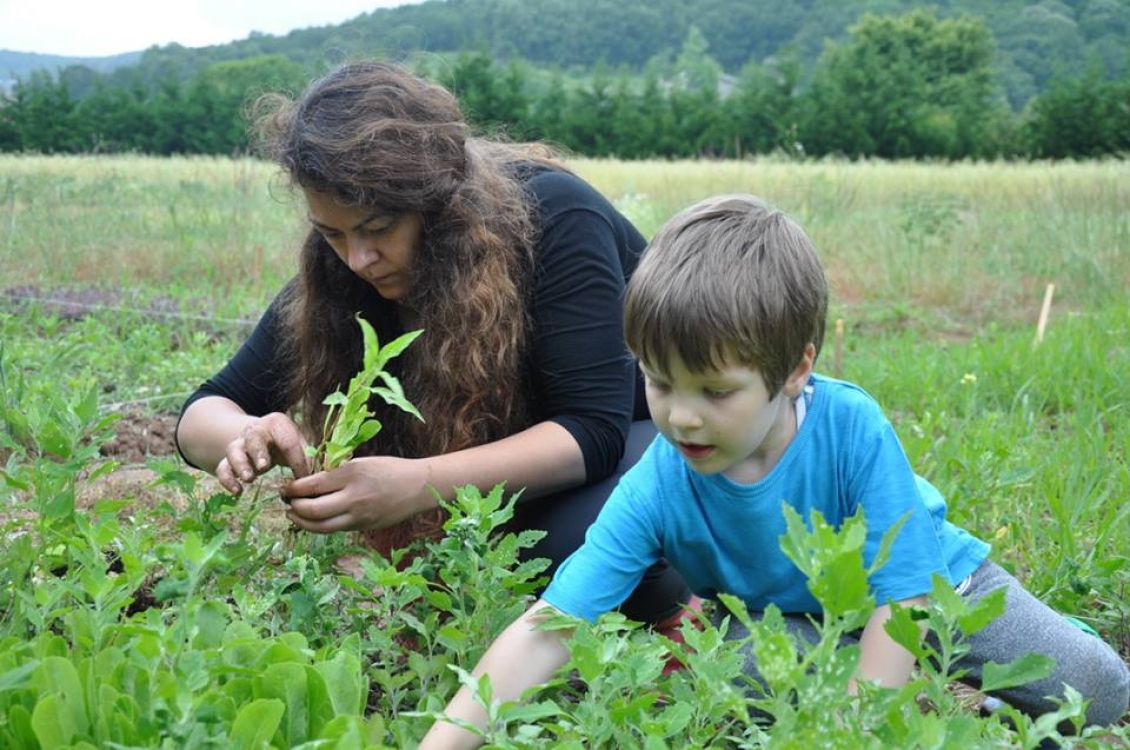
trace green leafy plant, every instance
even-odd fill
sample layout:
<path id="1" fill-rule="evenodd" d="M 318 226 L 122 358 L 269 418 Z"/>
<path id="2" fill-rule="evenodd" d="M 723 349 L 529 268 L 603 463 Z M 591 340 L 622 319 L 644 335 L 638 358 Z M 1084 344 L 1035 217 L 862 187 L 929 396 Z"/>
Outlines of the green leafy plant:
<path id="1" fill-rule="evenodd" d="M 382 347 L 372 326 L 362 318 L 356 317 L 363 333 L 364 351 L 362 368 L 350 381 L 344 394 L 340 389 L 332 393 L 322 402 L 329 407 L 323 427 L 324 440 L 318 447 L 308 447 L 307 452 L 322 470 L 332 469 L 351 458 L 356 449 L 379 433 L 382 426 L 368 406 L 371 395 L 377 395 L 390 405 L 396 406 L 423 421 L 423 418 L 413 404 L 408 401 L 397 378 L 384 370 L 386 364 L 405 350 L 423 331 L 417 330 L 402 335 Z"/>

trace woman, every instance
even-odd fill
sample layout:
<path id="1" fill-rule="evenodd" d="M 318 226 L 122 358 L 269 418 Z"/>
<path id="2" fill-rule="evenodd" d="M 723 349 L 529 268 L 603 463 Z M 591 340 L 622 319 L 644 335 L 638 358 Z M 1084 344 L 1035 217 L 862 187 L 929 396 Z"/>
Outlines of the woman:
<path id="1" fill-rule="evenodd" d="M 232 494 L 277 464 L 289 468 L 296 478 L 283 489 L 291 522 L 310 532 L 364 531 L 374 547 L 385 552 L 440 529 L 435 492 L 450 500 L 457 486 L 524 488 L 514 521 L 519 527 L 545 529 L 548 534 L 527 556 L 550 558 L 553 569 L 580 543 L 616 480 L 654 435 L 644 407 L 634 408 L 638 371 L 623 345 L 620 296 L 646 242 L 597 191 L 550 159 L 548 150 L 473 138 L 452 93 L 391 64 L 366 62 L 344 65 L 315 83 L 296 101 L 267 96 L 257 125 L 263 148 L 304 195 L 310 225 L 296 278 L 276 298 L 247 342 L 221 372 L 200 387 L 183 408 L 176 435 L 185 460 L 214 474 Z M 422 422 L 376 401 L 372 405 L 384 428 L 356 457 L 333 471 L 311 473 L 304 447 L 321 440 L 325 396 L 347 383 L 362 361 L 358 312 L 374 326 L 382 343 L 417 327 L 425 331 L 390 367 L 426 420 Z M 691 595 L 680 577 L 663 563 L 653 569 L 622 610 L 631 618 L 652 623 L 674 622 Z"/>

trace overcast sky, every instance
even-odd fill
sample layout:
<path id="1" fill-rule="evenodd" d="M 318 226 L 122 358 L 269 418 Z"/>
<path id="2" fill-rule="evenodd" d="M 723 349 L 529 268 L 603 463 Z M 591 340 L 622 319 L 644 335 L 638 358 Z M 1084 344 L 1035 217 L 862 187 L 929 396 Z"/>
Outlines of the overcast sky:
<path id="1" fill-rule="evenodd" d="M 294 29 L 340 23 L 377 8 L 398 6 L 421 0 L 0 0 L 0 49 L 70 56 L 95 57 L 143 50 L 151 46 L 175 42 L 190 47 L 220 44 L 245 38 L 253 31 L 282 36 Z"/>

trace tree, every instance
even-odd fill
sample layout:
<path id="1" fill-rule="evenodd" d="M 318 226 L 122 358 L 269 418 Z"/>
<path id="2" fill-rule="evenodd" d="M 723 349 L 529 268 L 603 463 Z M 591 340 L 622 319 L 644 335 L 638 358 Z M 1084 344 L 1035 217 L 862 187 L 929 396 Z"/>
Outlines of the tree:
<path id="1" fill-rule="evenodd" d="M 1072 8 L 1059 0 L 1042 0 L 1036 3 L 1026 3 L 1007 23 L 999 26 L 998 42 L 1002 50 L 1006 51 L 1012 73 L 1009 77 L 1010 89 L 1007 94 L 1014 108 L 1020 108 L 1032 96 L 1045 89 L 1055 75 L 1081 76 L 1085 71 L 1086 62 L 1085 45 Z"/>
<path id="2" fill-rule="evenodd" d="M 709 53 L 709 44 L 697 26 L 691 25 L 680 53 L 675 61 L 675 74 L 669 94 L 670 107 L 674 115 L 679 156 L 722 155 L 729 145 L 731 128 L 727 128 L 725 113 L 722 107 L 719 90 L 722 68 Z"/>
<path id="3" fill-rule="evenodd" d="M 247 150 L 247 107 L 257 96 L 270 91 L 282 91 L 293 95 L 303 88 L 306 76 L 304 68 L 277 53 L 247 59 L 217 63 L 202 70 L 190 83 L 183 104 L 182 115 L 187 121 L 183 146 L 191 153 L 230 153 Z"/>
<path id="4" fill-rule="evenodd" d="M 614 114 L 612 83 L 607 67 L 601 63 L 586 84 L 570 97 L 562 118 L 562 143 L 568 147 L 589 156 L 606 157 L 614 155 L 615 149 L 610 125 Z"/>
<path id="5" fill-rule="evenodd" d="M 1031 101 L 1026 117 L 1025 128 L 1032 156 L 1044 158 L 1098 157 L 1130 152 L 1130 81 L 1102 81 L 1101 68 L 1097 64 L 1082 78 L 1061 77 L 1054 80 L 1049 90 Z"/>
<path id="6" fill-rule="evenodd" d="M 44 153 L 64 153 L 78 151 L 80 147 L 74 116 L 75 102 L 70 96 L 65 84 L 55 81 L 50 74 L 44 71 L 37 71 L 32 73 L 26 81 L 20 81 L 16 87 L 14 100 L 5 107 L 21 150 L 34 151 Z"/>
<path id="7" fill-rule="evenodd" d="M 532 137 L 567 146 L 565 130 L 562 126 L 565 114 L 569 108 L 569 95 L 563 75 L 558 71 L 554 71 L 550 78 L 549 84 L 541 95 L 532 100 L 528 118 L 528 127 Z"/>
<path id="8" fill-rule="evenodd" d="M 742 151 L 753 153 L 769 153 L 780 149 L 791 154 L 798 149 L 797 124 L 799 113 L 798 89 L 801 70 L 799 61 L 794 55 L 786 55 L 765 65 L 752 61 L 743 68 L 735 93 L 727 103 L 736 125 L 736 133 Z"/>
<path id="9" fill-rule="evenodd" d="M 992 71 L 993 39 L 984 21 L 967 16 L 939 21 L 933 11 L 917 10 L 901 16 L 865 15 L 850 31 L 849 42 L 830 44 L 818 64 L 805 104 L 800 138 L 810 152 L 898 158 L 935 156 L 954 158 L 991 153 L 993 145 L 985 141 L 1001 105 Z"/>
<path id="10" fill-rule="evenodd" d="M 108 152 L 141 151 L 145 135 L 152 127 L 143 90 L 137 87 L 128 88 L 106 85 L 103 81 L 76 106 L 76 120 L 81 123 L 83 135 L 83 150 L 96 153 Z"/>
<path id="11" fill-rule="evenodd" d="M 472 52 L 461 52 L 454 63 L 439 80 L 458 97 L 466 118 L 480 128 L 487 130 L 508 129 L 524 129 L 529 113 L 530 103 L 525 93 L 526 75 L 520 63 L 515 60 L 507 64 L 505 72 L 500 75 L 497 67 L 492 59 L 484 50 Z"/>

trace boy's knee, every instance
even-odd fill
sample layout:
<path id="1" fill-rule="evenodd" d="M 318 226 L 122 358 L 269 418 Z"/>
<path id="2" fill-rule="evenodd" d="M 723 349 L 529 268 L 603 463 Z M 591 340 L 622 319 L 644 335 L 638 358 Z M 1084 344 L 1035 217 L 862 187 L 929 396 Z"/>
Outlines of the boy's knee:
<path id="1" fill-rule="evenodd" d="M 1089 702 L 1087 710 L 1087 721 L 1088 725 L 1105 726 L 1116 724 L 1130 709 L 1130 669 L 1117 654 L 1111 653 L 1107 658 L 1096 659 L 1084 673 L 1087 685 L 1077 688 Z"/>

